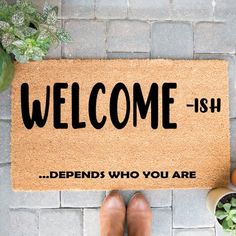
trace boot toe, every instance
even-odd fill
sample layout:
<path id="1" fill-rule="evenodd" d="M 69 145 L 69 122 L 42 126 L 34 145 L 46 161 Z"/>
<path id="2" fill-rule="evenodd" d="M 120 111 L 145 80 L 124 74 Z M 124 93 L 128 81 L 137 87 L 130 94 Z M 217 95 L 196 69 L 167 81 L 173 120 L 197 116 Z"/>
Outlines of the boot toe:
<path id="1" fill-rule="evenodd" d="M 102 207 L 103 209 L 103 207 L 109 209 L 120 209 L 124 210 L 125 208 L 125 204 L 123 199 L 119 193 L 118 191 L 113 191 L 109 193 L 109 194 L 104 200 Z"/>
<path id="2" fill-rule="evenodd" d="M 151 210 L 149 204 L 143 194 L 139 193 L 136 193 L 132 198 L 130 201 L 128 206 L 128 210 L 142 211 L 151 212 Z"/>

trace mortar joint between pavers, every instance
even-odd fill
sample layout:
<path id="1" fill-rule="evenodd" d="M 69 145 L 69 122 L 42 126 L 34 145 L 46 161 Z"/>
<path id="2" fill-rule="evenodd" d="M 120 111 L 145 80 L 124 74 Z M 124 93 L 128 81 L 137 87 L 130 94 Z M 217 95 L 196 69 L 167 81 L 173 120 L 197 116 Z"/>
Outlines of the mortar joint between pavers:
<path id="1" fill-rule="evenodd" d="M 105 33 L 105 45 L 106 57 L 108 57 L 108 42 L 107 44 L 108 38 L 108 29 L 109 21 L 105 21 L 105 28 L 106 26 Z"/>
<path id="2" fill-rule="evenodd" d="M 11 164 L 11 162 L 7 162 L 5 163 L 0 163 L 0 167 L 4 167 L 12 165 Z"/>

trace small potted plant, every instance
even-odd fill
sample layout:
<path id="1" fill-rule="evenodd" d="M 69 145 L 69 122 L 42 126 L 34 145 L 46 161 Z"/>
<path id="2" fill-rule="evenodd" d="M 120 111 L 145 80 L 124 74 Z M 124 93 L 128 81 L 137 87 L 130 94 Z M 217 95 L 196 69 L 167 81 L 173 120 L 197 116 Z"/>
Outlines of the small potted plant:
<path id="1" fill-rule="evenodd" d="M 220 225 L 224 231 L 229 232 L 229 234 L 236 236 L 236 193 L 231 190 L 227 188 L 218 188 L 210 191 L 207 197 L 207 204 L 208 208 L 213 215 L 215 216 L 216 220 Z"/>
<path id="2" fill-rule="evenodd" d="M 31 0 L 18 0 L 13 4 L 9 4 L 4 0 L 0 0 L 0 91 L 5 90 L 10 84 L 13 78 L 14 66 L 12 61 L 14 59 L 20 63 L 26 63 L 31 60 L 35 61 L 42 60 L 44 56 L 46 56 L 51 46 L 56 43 L 67 42 L 70 40 L 70 35 L 61 28 L 57 27 L 57 20 L 58 8 L 51 6 L 46 2 L 41 13 L 33 6 Z"/>

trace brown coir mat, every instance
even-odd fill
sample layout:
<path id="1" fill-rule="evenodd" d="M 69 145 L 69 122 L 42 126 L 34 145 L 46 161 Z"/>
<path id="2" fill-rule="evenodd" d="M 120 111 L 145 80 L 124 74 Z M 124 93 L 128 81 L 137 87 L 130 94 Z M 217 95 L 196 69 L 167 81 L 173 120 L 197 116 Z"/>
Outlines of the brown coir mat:
<path id="1" fill-rule="evenodd" d="M 227 63 L 223 61 L 183 61 L 161 60 L 50 60 L 39 62 L 33 62 L 24 65 L 16 64 L 16 71 L 12 91 L 12 140 L 11 144 L 12 166 L 12 181 L 14 190 L 61 190 L 84 189 L 143 189 L 176 188 L 208 188 L 225 185 L 228 179 L 230 158 L 229 147 L 228 88 L 227 69 Z"/>

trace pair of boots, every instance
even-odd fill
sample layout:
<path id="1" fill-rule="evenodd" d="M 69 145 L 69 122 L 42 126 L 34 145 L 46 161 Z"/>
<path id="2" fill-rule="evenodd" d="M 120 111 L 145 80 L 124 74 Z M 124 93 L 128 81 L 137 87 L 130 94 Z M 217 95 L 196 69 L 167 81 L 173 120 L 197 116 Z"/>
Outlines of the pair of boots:
<path id="1" fill-rule="evenodd" d="M 131 199 L 128 204 L 127 210 L 123 199 L 121 195 L 120 195 L 118 191 L 112 191 L 105 199 L 101 207 L 100 212 L 100 224 L 101 236 L 123 236 L 125 231 L 125 220 L 127 216 L 128 236 L 151 236 L 152 213 L 151 209 L 147 201 L 144 196 L 140 193 L 136 193 Z"/>

